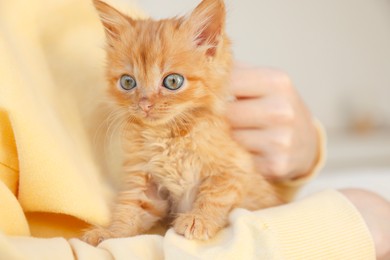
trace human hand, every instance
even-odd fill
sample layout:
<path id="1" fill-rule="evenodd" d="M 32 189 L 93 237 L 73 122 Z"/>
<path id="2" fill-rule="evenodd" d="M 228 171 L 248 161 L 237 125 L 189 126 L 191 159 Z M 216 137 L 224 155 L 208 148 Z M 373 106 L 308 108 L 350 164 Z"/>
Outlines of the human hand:
<path id="1" fill-rule="evenodd" d="M 366 225 L 374 243 L 377 260 L 390 260 L 390 202 L 378 194 L 372 192 L 367 190 L 353 188 L 339 190 L 355 207 L 360 214 Z"/>
<path id="2" fill-rule="evenodd" d="M 231 103 L 227 112 L 227 116 L 233 128 L 233 137 L 254 155 L 256 169 L 264 174 L 269 180 L 280 181 L 298 178 L 311 170 L 318 156 L 318 135 L 311 114 L 294 88 L 288 76 L 278 70 L 251 67 L 241 64 L 236 64 L 232 76 L 231 85 L 233 93 L 238 100 Z"/>

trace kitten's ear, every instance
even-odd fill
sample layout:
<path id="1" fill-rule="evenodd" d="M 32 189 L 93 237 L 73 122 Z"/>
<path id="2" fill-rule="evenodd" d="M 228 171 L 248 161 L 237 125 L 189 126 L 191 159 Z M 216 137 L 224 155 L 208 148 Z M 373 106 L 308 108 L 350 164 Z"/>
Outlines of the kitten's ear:
<path id="1" fill-rule="evenodd" d="M 225 26 L 226 12 L 225 5 L 223 0 L 203 0 L 190 15 L 186 22 L 187 22 L 190 29 L 193 34 L 195 42 L 199 46 L 203 46 L 207 48 L 206 54 L 210 56 L 215 56 L 218 46 L 223 37 Z"/>
<path id="2" fill-rule="evenodd" d="M 98 12 L 99 15 L 105 29 L 106 35 L 109 41 L 118 40 L 123 29 L 127 27 L 133 26 L 135 22 L 134 20 L 118 11 L 114 8 L 102 1 L 98 0 L 93 0 L 93 3 Z"/>

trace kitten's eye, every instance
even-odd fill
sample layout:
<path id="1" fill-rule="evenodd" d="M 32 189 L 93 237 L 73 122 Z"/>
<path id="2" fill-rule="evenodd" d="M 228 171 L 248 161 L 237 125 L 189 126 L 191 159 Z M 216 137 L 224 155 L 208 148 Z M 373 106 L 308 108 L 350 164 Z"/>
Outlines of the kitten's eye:
<path id="1" fill-rule="evenodd" d="M 165 78 L 163 82 L 164 87 L 171 90 L 177 90 L 182 87 L 184 82 L 184 78 L 182 75 L 178 74 L 171 74 L 166 77 Z"/>
<path id="2" fill-rule="evenodd" d="M 120 87 L 125 90 L 127 91 L 132 89 L 136 87 L 137 85 L 136 80 L 132 77 L 128 75 L 123 75 L 120 79 Z"/>

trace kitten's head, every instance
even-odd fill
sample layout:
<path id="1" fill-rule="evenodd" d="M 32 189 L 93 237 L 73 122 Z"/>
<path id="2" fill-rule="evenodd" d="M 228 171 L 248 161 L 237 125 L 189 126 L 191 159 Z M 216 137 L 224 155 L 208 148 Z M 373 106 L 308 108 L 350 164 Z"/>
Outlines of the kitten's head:
<path id="1" fill-rule="evenodd" d="M 221 114 L 228 94 L 227 88 L 232 61 L 229 41 L 225 34 L 225 8 L 223 0 L 203 0 L 189 16 L 155 21 L 150 19 L 144 20 L 135 20 L 123 14 L 100 0 L 94 0 L 95 7 L 98 11 L 106 32 L 107 40 L 107 75 L 109 83 L 109 93 L 115 99 L 115 104 L 129 112 L 129 116 L 135 121 L 150 125 L 177 124 L 206 113 Z"/>

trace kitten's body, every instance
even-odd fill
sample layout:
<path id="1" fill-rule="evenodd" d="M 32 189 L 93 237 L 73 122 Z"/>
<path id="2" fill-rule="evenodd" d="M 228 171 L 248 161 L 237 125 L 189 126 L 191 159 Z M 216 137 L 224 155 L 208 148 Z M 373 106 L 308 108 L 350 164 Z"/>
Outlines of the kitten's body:
<path id="1" fill-rule="evenodd" d="M 118 109 L 125 111 L 123 119 L 126 123 L 123 136 L 125 157 L 124 167 L 125 175 L 122 188 L 113 211 L 112 222 L 107 228 L 95 228 L 85 234 L 84 239 L 93 244 L 110 237 L 132 236 L 145 232 L 153 226 L 155 222 L 168 216 L 174 216 L 174 230 L 188 238 L 207 239 L 227 224 L 228 213 L 236 206 L 254 210 L 282 203 L 273 188 L 259 173 L 255 172 L 251 155 L 232 140 L 229 126 L 224 116 L 228 95 L 228 84 L 232 61 L 229 41 L 224 33 L 225 10 L 222 0 L 204 0 L 188 18 L 183 18 L 159 21 L 135 21 L 121 14 L 107 5 L 96 0 L 95 5 L 100 13 L 108 38 L 108 65 L 107 74 L 110 85 L 109 92 L 116 102 Z M 179 73 L 185 77 L 186 83 L 180 90 L 172 91 L 162 87 L 162 80 L 168 73 Z M 118 79 L 124 74 L 130 74 L 137 79 L 137 87 L 128 92 L 118 89 Z"/>

